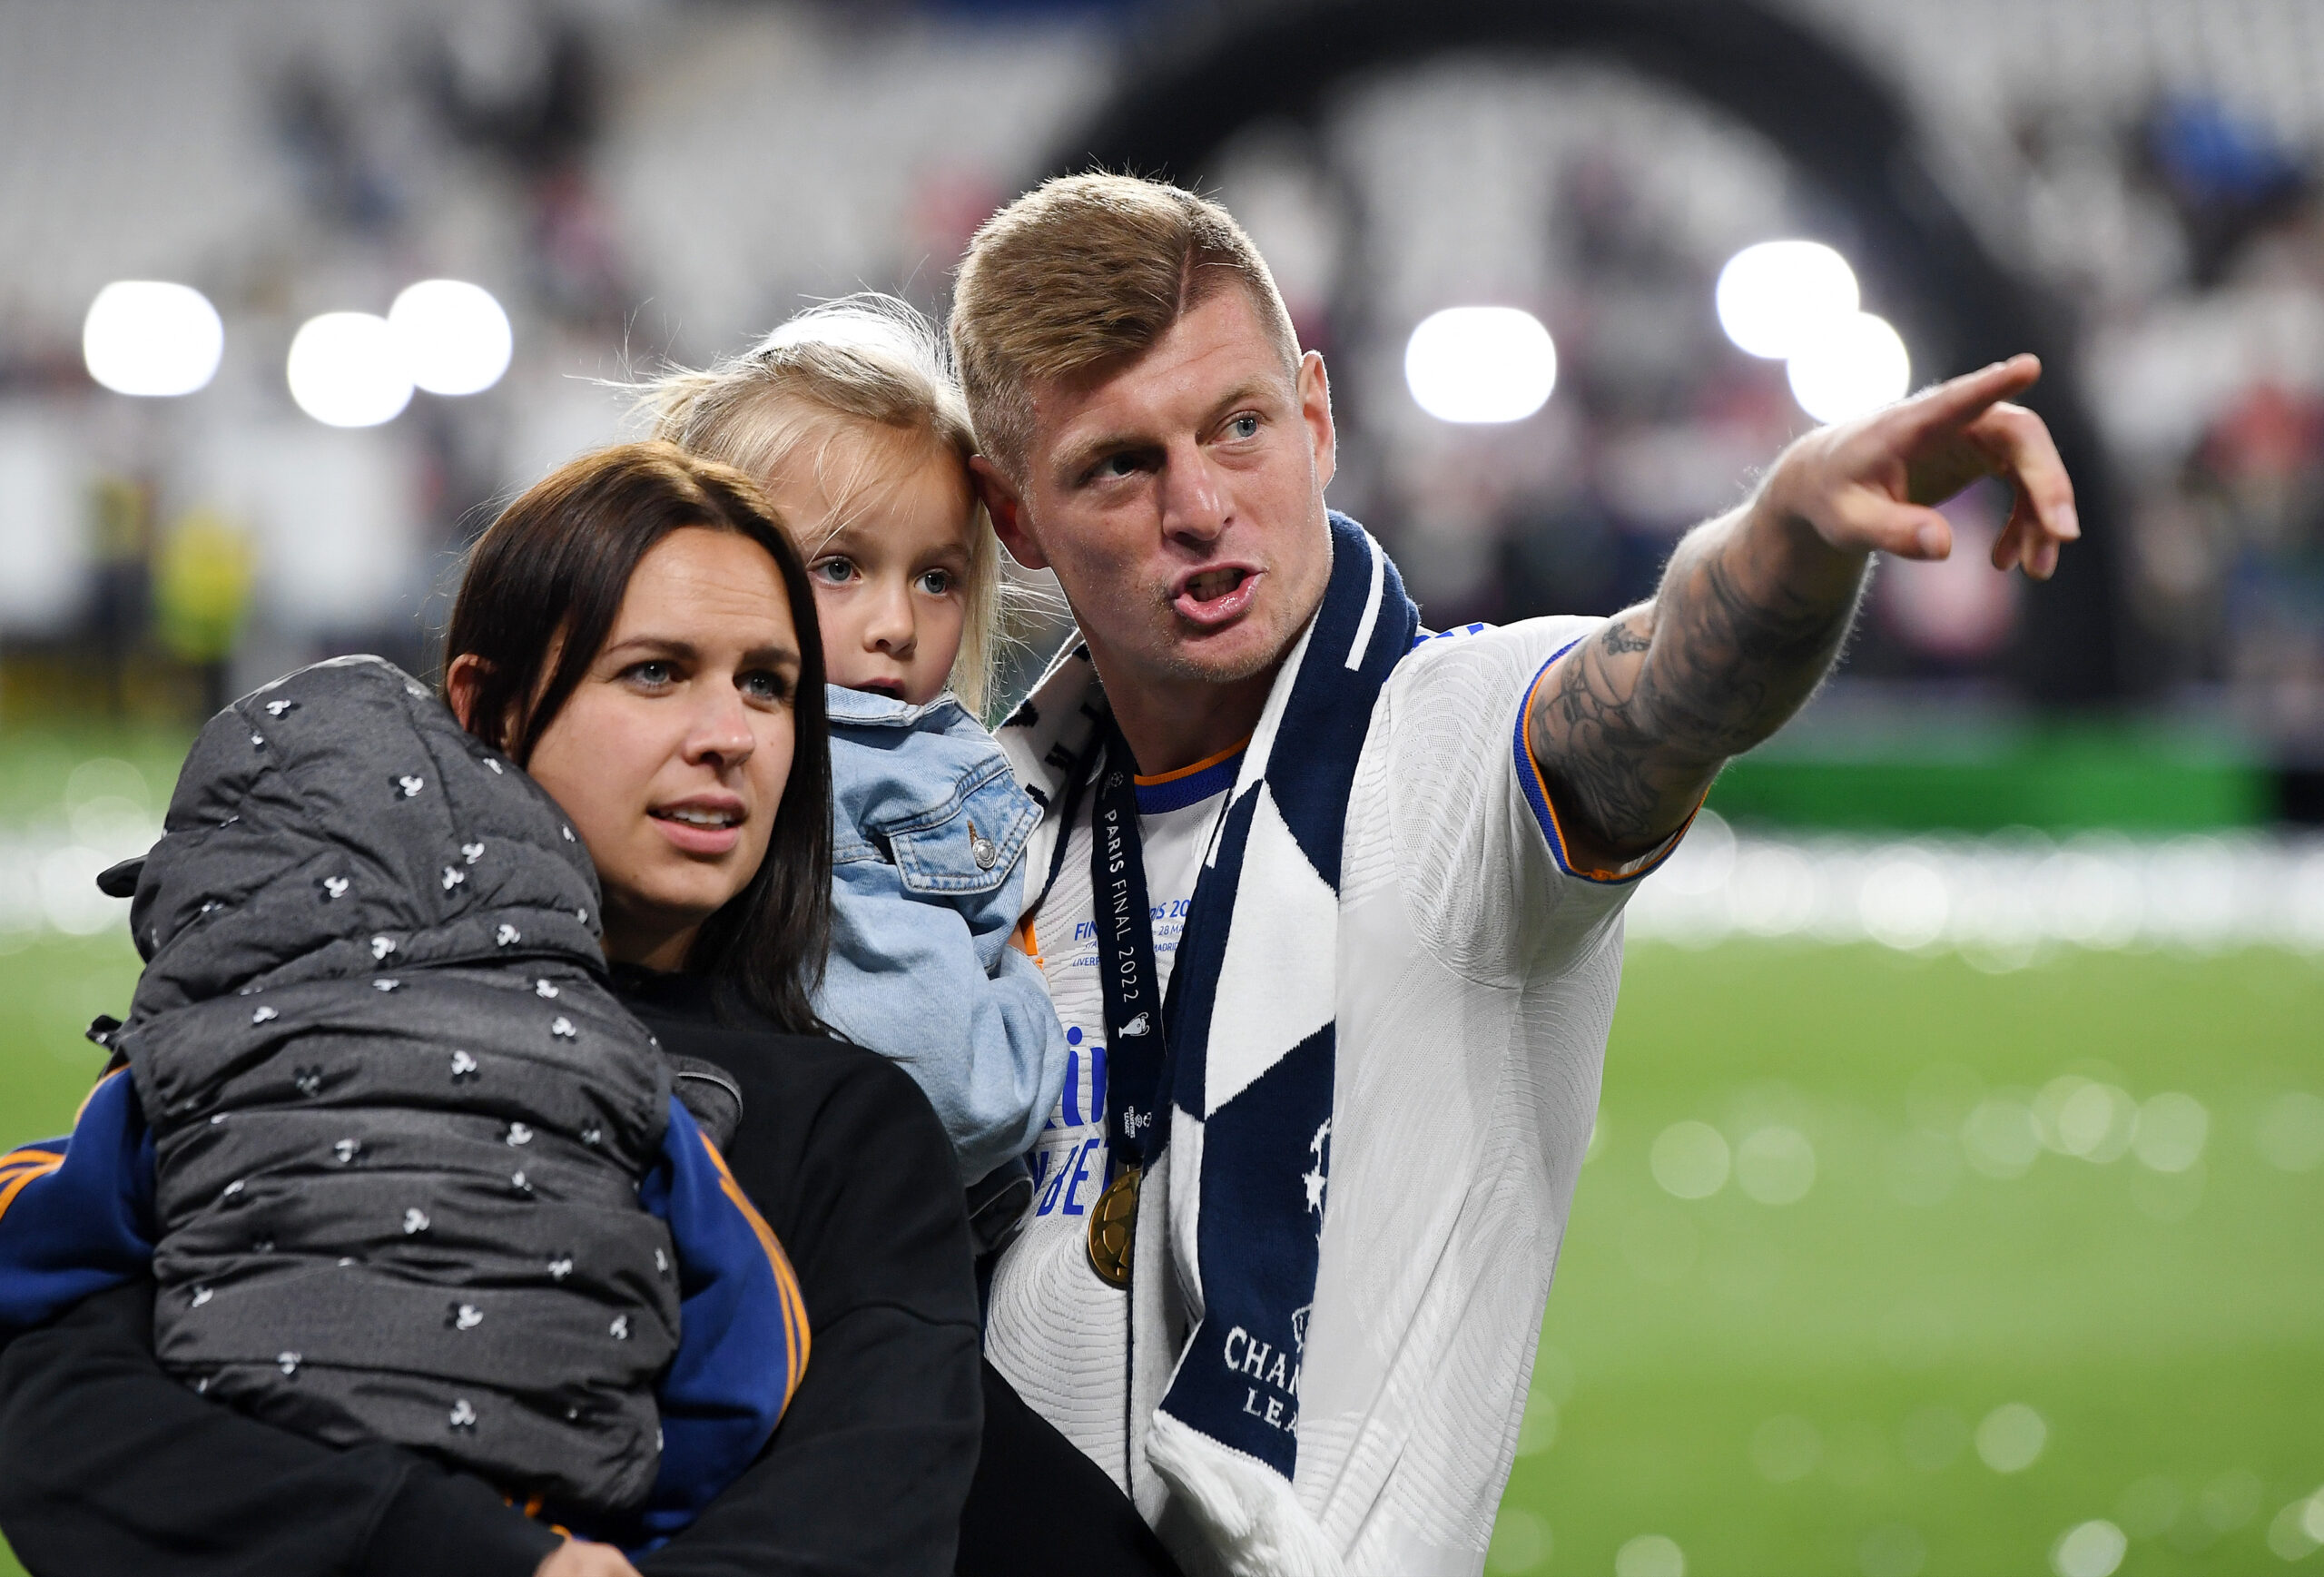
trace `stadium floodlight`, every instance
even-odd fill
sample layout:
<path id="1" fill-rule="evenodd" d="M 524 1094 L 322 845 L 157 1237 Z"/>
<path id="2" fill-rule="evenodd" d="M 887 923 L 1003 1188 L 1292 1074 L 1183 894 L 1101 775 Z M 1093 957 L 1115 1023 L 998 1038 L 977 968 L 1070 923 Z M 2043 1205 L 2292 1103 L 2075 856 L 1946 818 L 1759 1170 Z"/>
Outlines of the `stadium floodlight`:
<path id="1" fill-rule="evenodd" d="M 412 283 L 399 294 L 387 315 L 412 380 L 420 389 L 441 396 L 463 396 L 480 392 L 496 385 L 509 366 L 514 347 L 510 321 L 498 301 L 482 287 L 458 280 L 433 279 Z"/>
<path id="2" fill-rule="evenodd" d="M 1406 349 L 1404 369 L 1408 386 L 1418 406 L 1436 419 L 1453 424 L 1502 424 L 1521 420 L 1541 409 L 1553 391 L 1557 370 L 1556 349 L 1547 330 L 1532 314 L 1517 308 L 1475 306 L 1444 309 L 1424 319 L 1413 331 Z"/>
<path id="3" fill-rule="evenodd" d="M 93 301 L 84 320 L 83 343 L 85 366 L 94 381 L 117 393 L 144 397 L 176 397 L 196 392 L 212 382 L 222 357 L 223 330 L 219 312 L 200 291 L 182 284 L 153 281 L 120 281 L 105 285 Z"/>
<path id="4" fill-rule="evenodd" d="M 1901 399 L 1908 389 L 1911 371 L 1909 354 L 1896 329 L 1876 314 L 1857 312 L 1818 333 L 1791 354 L 1786 366 L 1791 391 L 1803 410 L 1821 423 L 1846 420 Z"/>
<path id="5" fill-rule="evenodd" d="M 382 424 L 400 413 L 413 396 L 414 383 L 387 319 L 363 312 L 331 312 L 310 319 L 297 330 L 289 351 L 286 371 L 291 395 L 301 409 L 319 421 L 333 427 L 358 428 Z"/>
<path id="6" fill-rule="evenodd" d="M 1778 240 L 1745 247 L 1726 263 L 1715 286 L 1715 306 L 1722 329 L 1735 346 L 1758 358 L 1785 360 L 1830 326 L 1856 313 L 1860 304 L 1858 282 L 1847 261 L 1827 245 L 1805 240 Z"/>

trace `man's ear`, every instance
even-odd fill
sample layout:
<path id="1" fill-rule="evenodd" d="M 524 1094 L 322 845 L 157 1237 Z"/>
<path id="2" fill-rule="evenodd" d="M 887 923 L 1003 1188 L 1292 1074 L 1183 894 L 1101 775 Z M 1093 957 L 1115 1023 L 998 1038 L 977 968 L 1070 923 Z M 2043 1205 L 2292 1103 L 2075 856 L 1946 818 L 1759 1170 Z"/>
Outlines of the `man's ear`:
<path id="1" fill-rule="evenodd" d="M 1303 355 L 1297 370 L 1297 385 L 1303 420 L 1309 429 L 1318 488 L 1329 484 L 1334 475 L 1336 464 L 1335 433 L 1326 368 L 1321 353 L 1311 349 Z"/>
<path id="2" fill-rule="evenodd" d="M 981 455 L 970 459 L 971 476 L 1000 542 L 1019 566 L 1030 570 L 1048 569 L 1049 563 L 1025 528 L 1025 513 L 1021 495 L 1015 485 L 997 465 Z"/>
<path id="3" fill-rule="evenodd" d="M 473 719 L 477 700 L 487 668 L 483 660 L 470 652 L 454 657 L 447 669 L 446 687 L 448 704 L 463 730 L 474 733 Z"/>

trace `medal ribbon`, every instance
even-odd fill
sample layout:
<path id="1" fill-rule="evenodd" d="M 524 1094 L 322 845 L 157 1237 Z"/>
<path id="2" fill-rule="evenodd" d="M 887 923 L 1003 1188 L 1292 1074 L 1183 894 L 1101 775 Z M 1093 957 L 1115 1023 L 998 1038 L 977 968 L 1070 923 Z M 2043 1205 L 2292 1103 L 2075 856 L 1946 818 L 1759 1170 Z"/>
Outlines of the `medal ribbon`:
<path id="1" fill-rule="evenodd" d="M 1144 1166 L 1159 1148 L 1161 1086 L 1166 1060 L 1164 1015 L 1134 781 L 1135 763 L 1118 730 L 1111 730 L 1093 807 L 1091 849 L 1092 906 L 1107 1039 L 1107 1115 L 1111 1170 L 1121 1166 Z"/>

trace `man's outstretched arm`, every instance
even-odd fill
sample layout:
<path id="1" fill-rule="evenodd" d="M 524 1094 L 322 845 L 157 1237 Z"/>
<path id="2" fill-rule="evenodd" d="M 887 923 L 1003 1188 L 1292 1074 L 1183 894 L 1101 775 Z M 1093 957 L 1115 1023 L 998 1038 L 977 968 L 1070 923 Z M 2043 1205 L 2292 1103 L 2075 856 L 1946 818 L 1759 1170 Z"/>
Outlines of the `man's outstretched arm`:
<path id="1" fill-rule="evenodd" d="M 1798 709 L 1829 670 L 1852 622 L 1873 552 L 1940 560 L 1951 552 L 1951 528 L 1935 507 L 1982 477 L 1997 476 L 2014 487 L 2016 504 L 1992 555 L 1994 567 L 2047 579 L 2063 543 L 2079 537 L 2071 485 L 2046 428 L 2034 412 L 2004 402 L 2039 379 L 2039 361 L 2022 356 L 1949 381 L 1863 419 L 1815 430 L 1784 451 L 1748 504 L 1690 532 L 1673 554 L 1655 598 L 1623 612 L 1559 660 L 1536 692 L 1527 721 L 1528 741 L 1564 817 L 1572 854 L 1610 864 L 1646 853 L 1682 825 L 1726 760 L 1767 738 Z"/>

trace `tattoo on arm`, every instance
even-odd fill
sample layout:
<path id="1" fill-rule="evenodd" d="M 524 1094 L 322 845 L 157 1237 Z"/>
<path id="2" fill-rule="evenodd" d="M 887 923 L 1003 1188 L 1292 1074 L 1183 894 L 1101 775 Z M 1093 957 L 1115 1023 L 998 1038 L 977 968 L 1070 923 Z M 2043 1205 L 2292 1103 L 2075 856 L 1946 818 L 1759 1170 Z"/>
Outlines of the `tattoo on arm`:
<path id="1" fill-rule="evenodd" d="M 1608 624 L 1600 638 L 1600 645 L 1610 655 L 1643 652 L 1649 648 L 1650 641 L 1634 631 L 1627 621 L 1617 618 Z"/>
<path id="2" fill-rule="evenodd" d="M 1616 616 L 1598 636 L 1568 655 L 1537 696 L 1528 723 L 1529 743 L 1564 809 L 1596 852 L 1621 858 L 1646 851 L 1681 824 L 1726 759 L 1765 739 L 1807 700 L 1829 669 L 1851 625 L 1864 576 L 1853 561 L 1834 575 L 1828 554 L 1798 574 L 1782 543 L 1770 544 L 1746 513 L 1703 527 L 1679 546 L 1655 600 Z"/>

